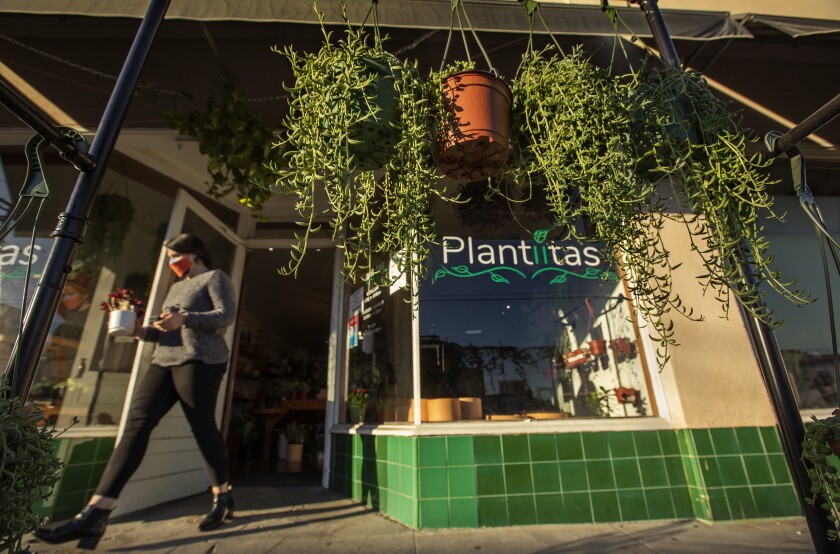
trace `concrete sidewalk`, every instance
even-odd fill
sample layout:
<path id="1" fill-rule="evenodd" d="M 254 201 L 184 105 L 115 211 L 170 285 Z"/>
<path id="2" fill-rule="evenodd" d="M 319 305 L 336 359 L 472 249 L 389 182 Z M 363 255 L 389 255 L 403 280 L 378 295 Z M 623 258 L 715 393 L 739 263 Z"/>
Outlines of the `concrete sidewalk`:
<path id="1" fill-rule="evenodd" d="M 235 488 L 236 520 L 210 532 L 198 533 L 196 526 L 210 506 L 210 493 L 187 498 L 136 514 L 113 519 L 99 545 L 98 551 L 127 552 L 225 553 L 230 552 L 266 553 L 271 552 L 316 554 L 324 552 L 405 553 L 548 553 L 552 552 L 635 553 L 789 553 L 814 551 L 804 519 L 769 520 L 709 525 L 690 520 L 661 522 L 584 525 L 554 525 L 474 529 L 413 531 L 330 491 L 315 486 L 255 487 Z M 35 552 L 50 553 L 73 552 L 75 544 L 48 546 L 29 536 L 25 542 Z"/>

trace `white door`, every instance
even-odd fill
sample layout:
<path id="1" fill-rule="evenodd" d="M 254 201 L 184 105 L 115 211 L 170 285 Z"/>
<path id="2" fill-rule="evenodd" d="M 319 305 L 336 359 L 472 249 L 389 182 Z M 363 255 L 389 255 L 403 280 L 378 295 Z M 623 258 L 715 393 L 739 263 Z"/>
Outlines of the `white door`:
<path id="1" fill-rule="evenodd" d="M 148 450 L 140 467 L 120 496 L 115 515 L 131 512 L 168 501 L 195 494 L 207 489 L 209 485 L 202 458 L 181 408 L 177 405 L 160 423 L 152 435 Z M 165 235 L 167 239 L 182 233 L 194 234 L 202 238 L 208 248 L 214 268 L 224 271 L 229 275 L 239 296 L 245 257 L 245 246 L 235 233 L 195 199 L 183 190 L 178 190 L 169 224 Z M 148 303 L 145 325 L 151 315 L 160 313 L 166 293 L 174 281 L 174 275 L 167 265 L 166 250 L 162 245 Z M 137 384 L 149 365 L 154 343 L 141 343 L 134 361 L 117 439 L 122 437 L 131 398 Z M 216 412 L 217 422 L 221 422 L 227 380 L 231 373 L 230 369 L 226 374 L 220 389 Z M 231 350 L 235 327 L 231 324 L 225 337 Z"/>

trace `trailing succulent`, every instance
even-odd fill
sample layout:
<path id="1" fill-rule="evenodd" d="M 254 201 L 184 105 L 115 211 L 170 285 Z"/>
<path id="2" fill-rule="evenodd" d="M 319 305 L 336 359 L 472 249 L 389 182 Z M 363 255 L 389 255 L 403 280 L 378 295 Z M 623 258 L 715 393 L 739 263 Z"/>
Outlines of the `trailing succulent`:
<path id="1" fill-rule="evenodd" d="M 341 39 L 333 42 L 331 33 L 324 29 L 323 14 L 318 12 L 325 43 L 317 53 L 300 54 L 289 46 L 281 52 L 291 63 L 296 81 L 294 87 L 287 87 L 290 111 L 282 123 L 287 135 L 277 146 L 284 148 L 285 167 L 274 164 L 278 189 L 297 198 L 298 224 L 303 228 L 293 249 L 291 263 L 280 272 L 293 275 L 301 263 L 310 236 L 320 230 L 320 221 L 328 217 L 332 236 L 345 251 L 345 275 L 349 281 L 361 280 L 381 284 L 395 279 L 387 270 L 389 260 L 396 265 L 398 275 L 408 270 L 420 275 L 436 235 L 430 207 L 433 196 L 443 197 L 433 162 L 430 129 L 431 107 L 427 97 L 427 85 L 420 76 L 416 63 L 402 61 L 384 50 L 377 30 L 372 38 L 362 29 L 348 28 Z M 327 196 L 325 202 L 321 199 L 320 190 Z"/>
<path id="2" fill-rule="evenodd" d="M 805 464 L 810 481 L 812 497 L 805 500 L 814 506 L 818 501 L 827 514 L 831 526 L 827 531 L 828 539 L 837 540 L 840 529 L 840 478 L 838 474 L 838 460 L 829 444 L 835 441 L 840 441 L 840 410 L 835 410 L 832 415 L 824 419 L 818 419 L 812 416 L 812 421 L 806 425 L 805 437 L 802 445 L 803 451 L 802 460 Z"/>
<path id="3" fill-rule="evenodd" d="M 47 498 L 58 480 L 61 463 L 54 453 L 52 441 L 56 437 L 55 429 L 47 425 L 42 413 L 36 409 L 32 411 L 17 398 L 11 398 L 11 388 L 3 383 L 0 387 L 0 544 L 10 552 L 20 552 L 23 534 L 36 530 L 40 523 L 40 518 L 33 511 L 33 505 L 38 499 Z"/>

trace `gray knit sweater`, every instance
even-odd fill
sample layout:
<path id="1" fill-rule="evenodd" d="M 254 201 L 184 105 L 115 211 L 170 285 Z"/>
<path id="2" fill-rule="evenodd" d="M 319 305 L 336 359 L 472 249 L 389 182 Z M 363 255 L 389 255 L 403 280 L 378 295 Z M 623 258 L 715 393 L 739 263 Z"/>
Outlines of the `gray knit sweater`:
<path id="1" fill-rule="evenodd" d="M 235 321 L 236 300 L 233 286 L 228 276 L 220 270 L 210 270 L 191 278 L 181 280 L 172 285 L 163 304 L 163 311 L 178 312 L 187 315 L 184 324 L 177 330 L 166 332 L 161 332 L 153 328 L 146 329 L 142 340 L 158 342 L 150 362 L 163 366 L 174 366 L 197 360 L 209 364 L 227 363 L 229 355 L 229 351 L 224 339 L 225 329 Z"/>

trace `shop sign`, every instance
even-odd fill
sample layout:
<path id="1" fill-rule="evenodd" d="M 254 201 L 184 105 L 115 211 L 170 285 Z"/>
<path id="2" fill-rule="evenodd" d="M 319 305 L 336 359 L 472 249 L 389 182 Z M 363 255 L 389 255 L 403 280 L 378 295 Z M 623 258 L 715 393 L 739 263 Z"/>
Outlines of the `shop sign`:
<path id="1" fill-rule="evenodd" d="M 36 239 L 34 247 L 31 243 L 31 238 L 6 238 L 0 246 L 0 303 L 17 307 L 21 306 L 25 303 L 21 297 L 24 289 L 24 282 L 28 273 L 30 281 L 28 293 L 30 297 L 46 265 L 47 254 L 52 243 L 52 239 Z"/>

